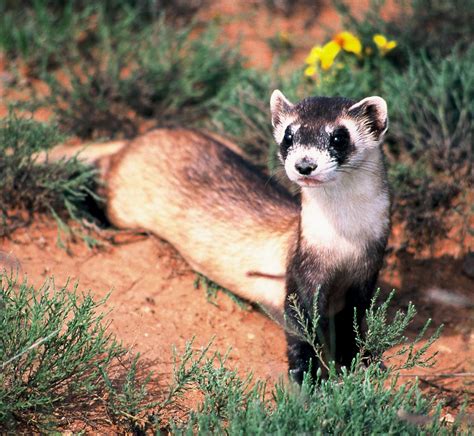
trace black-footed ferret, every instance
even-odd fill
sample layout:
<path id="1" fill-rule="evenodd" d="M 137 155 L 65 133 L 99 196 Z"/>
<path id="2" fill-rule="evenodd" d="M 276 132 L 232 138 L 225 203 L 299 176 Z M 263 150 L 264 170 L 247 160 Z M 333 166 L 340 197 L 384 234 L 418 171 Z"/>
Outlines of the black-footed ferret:
<path id="1" fill-rule="evenodd" d="M 341 365 L 349 366 L 357 351 L 353 325 L 354 309 L 357 309 L 357 323 L 359 327 L 372 296 L 382 262 L 390 227 L 387 181 L 380 144 L 388 125 L 386 101 L 379 97 L 369 97 L 357 102 L 343 98 L 308 98 L 293 105 L 277 90 L 272 94 L 271 107 L 275 138 L 280 147 L 279 154 L 288 178 L 301 187 L 301 213 L 287 261 L 285 314 L 291 319 L 296 317 L 296 310 L 288 297 L 293 294 L 305 318 L 310 318 L 316 303 L 320 319 L 318 328 L 320 344 L 325 345 L 325 353 Z M 298 335 L 287 331 L 289 374 L 300 383 L 312 360 L 313 375 L 319 364 L 313 347 Z M 316 293 L 319 300 L 314 301 Z"/>
<path id="2" fill-rule="evenodd" d="M 133 140 L 82 147 L 79 157 L 98 166 L 106 188 L 106 211 L 111 223 L 120 228 L 148 230 L 171 243 L 194 269 L 240 296 L 264 306 L 271 314 L 281 317 L 284 311 L 292 317 L 286 296 L 295 293 L 306 311 L 311 305 L 316 289 L 320 288 L 318 303 L 321 316 L 321 328 L 328 334 L 333 320 L 337 339 L 333 353 L 337 361 L 347 365 L 356 352 L 352 323 L 354 306 L 360 321 L 373 291 L 383 255 L 389 229 L 389 202 L 380 143 L 387 126 L 386 103 L 379 97 L 370 97 L 357 103 L 344 98 L 308 98 L 293 106 L 278 90 L 270 98 L 275 137 L 280 147 L 280 156 L 290 180 L 301 186 L 301 201 L 297 200 L 246 161 L 236 146 L 212 135 L 188 129 L 157 129 Z M 300 382 L 312 357 L 314 369 L 317 363 L 309 345 L 288 333 L 288 355 L 291 374 Z M 50 159 L 74 155 L 80 148 L 62 146 L 52 151 Z"/>

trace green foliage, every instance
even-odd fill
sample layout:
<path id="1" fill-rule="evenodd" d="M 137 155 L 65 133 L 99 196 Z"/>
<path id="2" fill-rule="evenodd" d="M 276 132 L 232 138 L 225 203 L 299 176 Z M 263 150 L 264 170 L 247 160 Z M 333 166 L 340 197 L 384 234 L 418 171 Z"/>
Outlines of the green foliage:
<path id="1" fill-rule="evenodd" d="M 141 414 L 143 402 L 148 398 L 148 394 L 146 386 L 150 381 L 151 373 L 142 380 L 138 380 L 138 369 L 139 353 L 132 360 L 129 368 L 122 383 L 114 383 L 109 377 L 106 371 L 102 370 L 101 374 L 105 383 L 106 389 L 108 394 L 107 411 L 113 422 L 128 431 L 138 431 L 145 426 L 145 422 Z"/>
<path id="2" fill-rule="evenodd" d="M 196 273 L 196 277 L 194 281 L 194 288 L 197 289 L 204 287 L 206 294 L 206 298 L 209 303 L 217 307 L 218 307 L 217 298 L 219 292 L 221 292 L 228 296 L 241 310 L 250 310 L 250 304 L 246 301 L 242 299 L 227 289 L 222 287 L 200 273 Z"/>
<path id="3" fill-rule="evenodd" d="M 276 385 L 266 399 L 264 395 L 265 386 L 258 384 L 248 391 L 243 391 L 239 384 L 229 383 L 227 387 L 225 402 L 220 404 L 212 393 L 223 382 L 217 378 L 211 393 L 203 391 L 204 399 L 199 410 L 190 414 L 189 420 L 186 425 L 175 429 L 178 433 L 197 434 L 223 433 L 232 434 L 331 434 L 418 434 L 422 431 L 439 434 L 455 434 L 454 430 L 443 428 L 439 421 L 439 409 L 432 418 L 427 416 L 432 404 L 421 396 L 417 384 L 396 388 L 393 383 L 388 390 L 384 385 L 391 379 L 374 366 L 368 368 L 351 371 L 345 371 L 338 377 L 333 371 L 328 380 L 319 380 L 317 385 L 313 385 L 307 378 L 300 390 L 294 386 L 288 386 L 282 382 Z M 422 429 L 414 423 L 398 418 L 402 411 L 427 418 L 427 423 Z M 232 378 L 232 374 L 226 374 L 227 379 Z"/>
<path id="4" fill-rule="evenodd" d="M 385 371 L 381 370 L 378 359 L 363 366 L 360 356 L 355 359 L 351 368 L 343 368 L 339 374 L 333 363 L 328 362 L 328 378 L 318 379 L 314 384 L 308 375 L 300 388 L 280 382 L 272 390 L 260 382 L 252 384 L 248 380 L 240 381 L 234 370 L 225 369 L 223 360 L 215 357 L 201 366 L 201 375 L 195 379 L 196 388 L 204 396 L 200 407 L 190 413 L 188 422 L 184 426 L 175 425 L 174 430 L 179 433 L 194 434 L 225 433 L 232 434 L 296 434 L 303 433 L 326 434 L 419 434 L 420 431 L 439 434 L 456 434 L 456 425 L 450 428 L 443 426 L 439 420 L 440 409 L 422 396 L 417 383 L 397 386 L 396 373 L 401 367 L 391 367 Z M 369 333 L 365 340 L 360 339 L 360 344 L 367 350 L 382 352 L 397 344 L 404 343 L 406 351 L 399 351 L 397 355 L 407 353 L 406 368 L 415 365 L 426 365 L 433 358 L 424 359 L 424 354 L 435 339 L 438 332 L 416 352 L 413 348 L 426 331 L 426 326 L 413 343 L 409 343 L 403 333 L 415 314 L 413 306 L 408 307 L 406 314 L 398 311 L 393 320 L 389 321 L 387 313 L 393 294 L 379 308 L 375 307 L 375 297 L 367 315 Z M 298 307 L 297 301 L 293 301 L 297 326 L 307 340 L 315 339 L 317 335 L 314 325 L 309 325 L 307 318 Z"/>
<path id="5" fill-rule="evenodd" d="M 389 174 L 398 207 L 394 209 L 397 218 L 406 223 L 406 229 L 414 238 L 416 247 L 426 246 L 438 237 L 443 237 L 449 229 L 445 223 L 445 217 L 452 208 L 452 201 L 460 193 L 471 185 L 474 180 L 472 171 L 473 153 L 472 145 L 474 128 L 474 73 L 471 67 L 474 57 L 474 46 L 464 51 L 458 49 L 445 58 L 429 58 L 425 52 L 421 52 L 416 56 L 411 54 L 409 65 L 402 74 L 395 75 L 383 85 L 383 93 L 390 98 L 391 116 L 391 126 L 388 137 L 391 151 L 395 157 L 403 159 L 404 163 L 398 162 L 390 164 Z"/>
<path id="6" fill-rule="evenodd" d="M 199 0 L 191 2 L 164 0 L 109 0 L 98 2 L 91 0 L 63 0 L 59 1 L 43 0 L 24 0 L 18 1 L 0 0 L 0 47 L 12 59 L 23 58 L 34 71 L 41 72 L 48 68 L 55 67 L 66 61 L 76 60 L 80 57 L 86 57 L 91 54 L 90 50 L 94 47 L 101 23 L 96 23 L 96 18 L 101 15 L 109 25 L 123 21 L 131 23 L 136 31 L 147 26 L 165 12 L 170 21 L 184 23 L 188 23 L 200 7 L 204 4 L 206 0 Z"/>
<path id="7" fill-rule="evenodd" d="M 377 290 L 376 294 L 372 299 L 371 304 L 366 314 L 366 318 L 367 328 L 363 335 L 359 330 L 354 318 L 354 329 L 357 334 L 357 343 L 361 351 L 361 355 L 370 354 L 372 362 L 382 362 L 383 354 L 391 348 L 403 344 L 397 352 L 392 356 L 385 356 L 385 361 L 388 363 L 391 358 L 395 356 L 407 356 L 404 363 L 395 367 L 391 367 L 392 371 L 403 369 L 409 369 L 415 366 L 423 367 L 432 366 L 437 353 L 424 357 L 432 344 L 439 338 L 443 325 L 439 326 L 431 336 L 426 341 L 424 345 L 417 350 L 414 349 L 424 337 L 431 323 L 431 319 L 428 319 L 414 341 L 409 342 L 404 333 L 416 315 L 416 310 L 413 304 L 409 302 L 406 312 L 399 310 L 397 311 L 390 322 L 387 320 L 388 310 L 396 291 L 392 291 L 388 297 L 380 306 L 376 307 L 376 303 L 381 291 Z"/>
<path id="8" fill-rule="evenodd" d="M 209 351 L 212 344 L 197 350 L 192 341 L 187 343 L 182 354 L 174 353 L 173 379 L 168 388 L 158 394 L 150 394 L 149 387 L 154 381 L 151 374 L 141 375 L 139 356 L 127 357 L 126 352 L 108 332 L 102 309 L 105 300 L 95 302 L 90 295 L 78 295 L 77 286 L 57 288 L 51 280 L 38 289 L 4 275 L 1 279 L 0 302 L 0 415 L 1 429 L 11 431 L 20 424 L 25 428 L 56 429 L 60 424 L 53 419 L 80 403 L 89 404 L 93 398 L 102 398 L 110 418 L 120 430 L 138 433 L 146 431 L 173 431 L 177 433 L 280 434 L 309 432 L 317 434 L 417 434 L 421 431 L 431 434 L 456 434 L 458 423 L 448 427 L 439 421 L 440 408 L 422 396 L 418 384 L 400 385 L 395 374 L 400 368 L 431 363 L 424 355 L 434 336 L 421 347 L 414 347 L 426 332 L 425 326 L 412 344 L 403 334 L 415 314 L 411 304 L 405 313 L 398 312 L 391 321 L 387 314 L 393 294 L 379 307 L 375 307 L 375 298 L 367 314 L 368 335 L 359 342 L 363 349 L 375 351 L 379 358 L 391 347 L 401 344 L 407 358 L 405 365 L 391 366 L 385 371 L 380 370 L 379 360 L 371 361 L 365 368 L 360 357 L 355 359 L 351 368 L 345 368 L 339 373 L 332 362 L 328 362 L 328 377 L 314 381 L 307 377 L 301 387 L 281 381 L 272 388 L 250 376 L 242 378 L 236 370 L 228 367 L 227 355 Z M 191 408 L 180 420 L 169 421 L 170 410 L 182 409 L 179 403 L 189 395 L 200 400 L 199 406 Z M 109 374 L 116 373 L 117 362 L 126 373 L 112 379 Z M 299 326 L 312 329 L 303 319 Z M 87 419 L 82 411 L 78 419 Z"/>
<path id="9" fill-rule="evenodd" d="M 230 379 L 227 375 L 233 373 L 224 367 L 226 356 L 221 356 L 218 352 L 210 353 L 209 350 L 212 345 L 212 341 L 198 351 L 194 346 L 194 338 L 187 342 L 183 351 L 179 356 L 175 348 L 173 352 L 173 378 L 165 393 L 159 393 L 160 400 L 153 399 L 147 390 L 148 385 L 154 382 L 150 373 L 145 379 L 139 380 L 137 376 L 137 366 L 140 358 L 137 354 L 125 376 L 125 382 L 115 386 L 105 373 L 103 375 L 105 379 L 109 396 L 107 403 L 108 412 L 113 422 L 125 430 L 140 434 L 146 431 L 169 431 L 169 425 L 166 416 L 170 409 L 175 409 L 179 407 L 179 401 L 189 393 L 195 392 L 197 386 L 206 391 L 213 392 L 216 401 L 224 401 L 228 396 L 225 387 Z M 233 379 L 236 385 L 244 386 L 242 382 L 234 375 Z M 215 361 L 220 362 L 221 368 L 215 368 Z"/>
<path id="10" fill-rule="evenodd" d="M 415 160 L 421 160 L 435 172 L 445 172 L 456 182 L 467 177 L 472 179 L 474 116 L 474 73 L 472 66 L 474 59 L 474 45 L 467 51 L 454 50 L 448 57 L 441 59 L 428 57 L 424 52 L 411 56 L 409 65 L 403 74 L 394 75 L 384 83 L 383 90 L 390 100 L 391 112 L 391 123 L 390 136 L 399 147 L 408 150 Z"/>
<path id="11" fill-rule="evenodd" d="M 407 57 L 414 51 L 426 51 L 434 56 L 450 54 L 454 45 L 459 45 L 463 49 L 468 48 L 472 43 L 474 36 L 474 30 L 472 24 L 474 20 L 474 0 L 401 0 L 396 3 L 398 10 L 391 18 L 383 19 L 382 8 L 387 4 L 386 0 L 371 0 L 370 5 L 361 17 L 360 11 L 356 10 L 345 0 L 336 0 L 335 4 L 341 14 L 344 26 L 354 31 L 366 41 L 371 39 L 374 34 L 379 33 L 397 41 L 399 46 L 391 59 L 396 64 L 403 66 L 409 61 Z"/>
<path id="12" fill-rule="evenodd" d="M 101 374 L 107 371 L 112 361 L 126 352 L 107 330 L 107 324 L 103 322 L 104 314 L 98 313 L 106 300 L 95 302 L 90 295 L 79 295 L 76 284 L 70 290 L 68 285 L 57 288 L 53 281 L 48 281 L 41 287 L 36 289 L 25 281 L 18 283 L 15 278 L 2 273 L 0 277 L 0 366 L 0 422 L 4 429 L 14 426 L 18 422 L 27 422 L 45 425 L 53 419 L 52 414 L 54 410 L 92 398 L 102 388 Z"/>
<path id="13" fill-rule="evenodd" d="M 86 215 L 85 204 L 88 198 L 99 199 L 93 191 L 95 184 L 95 170 L 81 163 L 75 158 L 54 163 L 50 162 L 36 163 L 36 154 L 41 151 L 46 151 L 54 145 L 63 139 L 55 126 L 40 123 L 30 119 L 19 118 L 11 112 L 5 119 L 0 120 L 0 178 L 2 182 L 0 189 L 0 211 L 1 215 L 0 230 L 0 236 L 8 234 L 18 227 L 29 224 L 36 213 L 49 213 L 60 221 L 62 217 L 72 218 L 77 220 Z"/>
<path id="14" fill-rule="evenodd" d="M 58 56 L 66 54 L 72 55 L 72 51 L 75 47 L 71 43 L 80 33 L 85 31 L 85 24 L 82 14 L 78 14 L 74 9 L 72 0 L 66 3 L 59 13 L 52 13 L 50 7 L 53 2 L 41 1 L 33 1 L 28 5 L 20 5 L 4 0 L 0 0 L 0 46 L 10 58 L 25 58 L 33 68 L 41 70 L 58 63 Z"/>
<path id="15" fill-rule="evenodd" d="M 84 57 L 70 67 L 64 67 L 68 81 L 60 80 L 55 72 L 44 76 L 52 91 L 46 102 L 54 108 L 58 121 L 65 129 L 82 137 L 119 135 L 132 136 L 138 132 L 138 124 L 141 119 L 153 118 L 160 126 L 194 125 L 209 116 L 218 95 L 222 96 L 222 89 L 228 89 L 228 82 L 236 83 L 234 77 L 240 75 L 243 70 L 243 61 L 236 51 L 216 42 L 216 33 L 214 28 L 201 33 L 196 37 L 191 37 L 191 32 L 197 32 L 196 26 L 188 26 L 178 29 L 166 23 L 163 18 L 137 29 L 135 19 L 132 15 L 126 20 L 110 23 L 103 11 L 97 15 L 96 43 L 88 58 Z"/>
<path id="16" fill-rule="evenodd" d="M 255 159 L 255 162 L 266 168 L 273 169 L 276 152 L 276 146 L 273 139 L 271 125 L 269 121 L 269 94 L 272 87 L 270 76 L 266 73 L 248 69 L 239 74 L 234 75 L 220 91 L 216 99 L 209 123 L 210 128 L 230 138 L 238 144 Z"/>

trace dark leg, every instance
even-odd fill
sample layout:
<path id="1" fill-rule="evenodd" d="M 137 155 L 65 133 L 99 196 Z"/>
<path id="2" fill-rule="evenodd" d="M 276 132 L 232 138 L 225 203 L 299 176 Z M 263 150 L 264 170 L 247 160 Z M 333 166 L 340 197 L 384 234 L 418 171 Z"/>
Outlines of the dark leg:
<path id="1" fill-rule="evenodd" d="M 353 327 L 354 311 L 354 307 L 347 306 L 342 311 L 335 315 L 333 324 L 334 326 L 334 331 L 329 333 L 335 337 L 330 339 L 331 343 L 334 344 L 333 356 L 335 356 L 335 361 L 341 365 L 350 368 L 353 358 L 357 355 L 358 349 L 356 342 L 356 336 Z M 362 318 L 359 314 L 359 308 L 357 314 L 357 323 L 360 332 L 360 325 Z"/>
<path id="2" fill-rule="evenodd" d="M 294 335 L 288 333 L 286 334 L 287 342 L 287 351 L 289 371 L 290 380 L 291 379 L 299 384 L 301 384 L 303 380 L 304 374 L 308 372 L 311 363 L 311 372 L 314 380 L 319 364 L 316 355 L 312 346 L 307 342 Z"/>
<path id="3" fill-rule="evenodd" d="M 360 350 L 356 342 L 356 334 L 354 330 L 354 308 L 356 308 L 356 325 L 359 333 L 363 338 L 363 333 L 361 327 L 366 311 L 369 306 L 374 287 L 375 277 L 363 287 L 355 287 L 350 289 L 346 297 L 346 307 L 334 317 L 334 327 L 335 341 L 331 342 L 335 344 L 335 351 L 334 353 L 336 362 L 348 368 L 350 368 L 353 359 Z"/>

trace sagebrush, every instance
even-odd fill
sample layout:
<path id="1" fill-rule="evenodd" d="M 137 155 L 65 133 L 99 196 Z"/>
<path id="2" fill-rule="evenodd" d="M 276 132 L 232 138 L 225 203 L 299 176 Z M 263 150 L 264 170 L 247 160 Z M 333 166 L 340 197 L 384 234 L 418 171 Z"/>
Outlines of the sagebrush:
<path id="1" fill-rule="evenodd" d="M 367 334 L 359 343 L 361 350 L 370 350 L 376 358 L 364 364 L 362 354 L 355 358 L 351 367 L 338 372 L 332 362 L 327 361 L 328 377 L 312 380 L 307 375 L 301 388 L 283 380 L 272 386 L 248 376 L 243 378 L 238 370 L 229 367 L 227 356 L 210 350 L 211 344 L 198 349 L 190 340 L 181 354 L 175 352 L 173 381 L 159 392 L 149 388 L 158 381 L 155 376 L 142 369 L 140 355 L 132 356 L 108 330 L 108 323 L 103 312 L 105 300 L 96 301 L 90 294 L 78 293 L 77 285 L 57 287 L 51 279 L 38 288 L 7 274 L 2 274 L 0 284 L 0 366 L 0 428 L 4 431 L 34 429 L 64 429 L 64 425 L 54 417 L 67 413 L 76 420 L 90 424 L 106 415 L 120 430 L 133 432 L 164 431 L 205 434 L 224 431 L 230 434 L 285 434 L 289 432 L 377 434 L 388 433 L 418 434 L 422 432 L 453 435 L 458 429 L 458 422 L 448 426 L 440 420 L 440 405 L 424 397 L 417 383 L 400 384 L 396 374 L 402 368 L 430 364 L 433 355 L 425 354 L 438 332 L 421 347 L 417 344 L 426 331 L 426 325 L 414 342 L 405 338 L 405 331 L 415 315 L 413 305 L 389 318 L 388 313 L 391 296 L 378 307 L 374 301 L 367 313 Z M 403 345 L 395 355 L 405 357 L 393 364 L 390 356 L 382 357 L 384 352 L 395 345 Z M 178 410 L 180 418 L 170 419 L 170 412 Z M 188 393 L 194 397 L 193 407 L 189 407 Z M 76 414 L 78 403 L 88 406 Z M 383 358 L 388 370 L 382 370 L 380 364 Z"/>
<path id="2" fill-rule="evenodd" d="M 67 218 L 78 220 L 88 216 L 86 204 L 89 199 L 101 201 L 95 192 L 96 184 L 96 170 L 85 165 L 75 158 L 53 162 L 46 160 L 38 162 L 38 153 L 45 152 L 65 138 L 59 132 L 57 126 L 38 122 L 30 118 L 20 118 L 12 112 L 5 118 L 0 120 L 0 178 L 2 182 L 0 186 L 0 236 L 8 235 L 17 228 L 30 224 L 37 213 L 45 213 L 55 217 L 59 222 Z"/>

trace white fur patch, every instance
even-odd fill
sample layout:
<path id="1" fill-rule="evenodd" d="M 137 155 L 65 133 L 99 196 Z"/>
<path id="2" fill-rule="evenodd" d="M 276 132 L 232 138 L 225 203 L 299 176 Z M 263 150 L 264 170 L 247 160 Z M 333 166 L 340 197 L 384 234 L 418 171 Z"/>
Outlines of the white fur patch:
<path id="1" fill-rule="evenodd" d="M 320 181 L 328 181 L 333 177 L 332 174 L 337 167 L 337 162 L 332 158 L 327 150 L 323 150 L 312 147 L 308 148 L 294 146 L 289 152 L 285 160 L 285 170 L 288 177 L 293 182 L 298 183 L 304 177 L 295 168 L 296 163 L 306 157 L 317 163 L 317 167 L 311 175 L 311 178 L 317 179 Z"/>
<path id="2" fill-rule="evenodd" d="M 381 187 L 381 178 L 375 174 L 356 169 L 348 173 L 343 174 L 333 182 L 310 188 L 302 188 L 302 234 L 306 243 L 326 252 L 336 260 L 355 258 L 362 254 L 367 242 L 376 240 L 383 236 L 389 224 L 389 200 L 387 192 Z M 380 163 L 380 157 L 372 156 L 373 164 Z M 379 154 L 379 150 L 374 150 L 372 154 Z"/>
<path id="3" fill-rule="evenodd" d="M 378 147 L 379 141 L 374 140 L 374 138 L 368 133 L 364 133 L 364 130 L 361 130 L 361 126 L 354 120 L 349 118 L 342 118 L 339 123 L 348 129 L 351 139 L 356 146 L 356 152 L 370 148 Z"/>
<path id="4" fill-rule="evenodd" d="M 281 124 L 276 125 L 273 131 L 273 134 L 277 144 L 280 144 L 284 138 L 285 132 L 288 126 L 294 122 L 296 118 L 294 115 L 288 115 L 284 117 L 283 117 L 280 123 Z M 298 130 L 300 126 L 299 124 L 296 124 L 292 126 L 292 130 L 293 134 Z"/>

